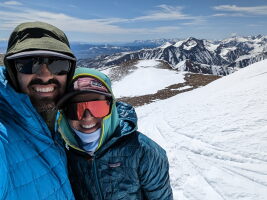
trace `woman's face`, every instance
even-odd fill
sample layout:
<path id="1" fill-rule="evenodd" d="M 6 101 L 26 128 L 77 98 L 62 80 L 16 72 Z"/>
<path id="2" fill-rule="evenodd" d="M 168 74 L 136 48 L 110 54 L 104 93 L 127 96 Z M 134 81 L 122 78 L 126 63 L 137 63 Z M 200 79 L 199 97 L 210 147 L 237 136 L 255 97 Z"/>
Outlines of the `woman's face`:
<path id="1" fill-rule="evenodd" d="M 97 129 L 101 128 L 102 118 L 97 118 L 93 116 L 91 112 L 87 109 L 86 109 L 83 114 L 81 120 L 70 120 L 69 118 L 69 123 L 71 127 L 81 132 L 88 134 L 95 132 Z M 86 101 L 99 100 L 105 100 L 105 96 L 103 95 L 98 94 L 94 93 L 90 93 L 90 95 L 86 94 Z M 74 99 L 75 101 L 79 101 L 79 99 L 83 99 L 85 95 L 77 95 Z"/>

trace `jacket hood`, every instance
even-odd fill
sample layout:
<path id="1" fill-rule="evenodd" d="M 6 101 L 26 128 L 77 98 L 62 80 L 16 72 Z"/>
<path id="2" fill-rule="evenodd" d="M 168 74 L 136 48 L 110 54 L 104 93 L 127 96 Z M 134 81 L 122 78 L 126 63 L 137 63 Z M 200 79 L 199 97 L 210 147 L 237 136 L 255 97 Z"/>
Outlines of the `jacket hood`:
<path id="1" fill-rule="evenodd" d="M 51 134 L 46 124 L 33 106 L 28 95 L 23 93 L 17 93 L 11 86 L 6 78 L 6 69 L 0 65 L 0 121 L 3 120 L 9 122 L 10 117 L 12 119 L 10 123 L 15 123 L 27 130 L 32 130 L 26 137 L 31 137 L 36 136 L 43 139 L 48 140 L 52 140 L 43 136 L 49 136 L 51 139 Z"/>
<path id="2" fill-rule="evenodd" d="M 16 71 L 14 67 L 13 59 L 16 58 L 16 55 L 20 56 L 43 55 L 52 55 L 56 56 L 56 53 L 60 57 L 65 57 L 63 56 L 69 57 L 72 62 L 72 69 L 68 76 L 70 81 L 73 74 L 76 63 L 76 59 L 70 48 L 69 42 L 64 32 L 56 27 L 46 23 L 40 22 L 26 22 L 28 23 L 23 23 L 17 26 L 11 34 L 9 39 L 8 44 L 7 50 L 4 59 L 4 63 L 7 68 L 8 74 L 14 88 L 18 90 L 19 86 L 18 88 L 16 77 Z"/>
<path id="3" fill-rule="evenodd" d="M 111 82 L 109 78 L 104 74 L 96 70 L 88 68 L 77 68 L 74 75 L 73 80 L 77 79 L 78 77 L 87 76 L 91 76 L 99 80 L 107 87 L 109 91 L 112 95 L 112 104 L 111 111 L 109 115 L 103 118 L 102 123 L 100 140 L 96 151 L 105 144 L 108 143 L 110 144 L 116 142 L 119 138 L 123 136 L 131 133 L 137 129 L 137 118 L 133 107 L 127 104 L 120 102 L 116 102 L 114 95 L 111 88 Z M 70 128 L 68 121 L 61 110 L 58 120 L 58 130 L 68 146 L 70 146 L 75 149 L 80 151 L 84 151 L 79 147 L 79 143 L 76 139 L 74 131 Z"/>

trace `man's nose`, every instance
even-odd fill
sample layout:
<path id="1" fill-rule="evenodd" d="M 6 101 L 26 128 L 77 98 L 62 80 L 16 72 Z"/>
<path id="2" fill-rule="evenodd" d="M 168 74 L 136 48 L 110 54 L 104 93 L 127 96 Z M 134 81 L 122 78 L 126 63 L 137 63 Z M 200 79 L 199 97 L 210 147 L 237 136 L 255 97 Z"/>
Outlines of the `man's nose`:
<path id="1" fill-rule="evenodd" d="M 41 64 L 39 69 L 37 73 L 36 73 L 38 77 L 39 78 L 43 80 L 45 82 L 51 79 L 52 77 L 53 79 L 53 75 L 49 70 L 47 64 Z"/>

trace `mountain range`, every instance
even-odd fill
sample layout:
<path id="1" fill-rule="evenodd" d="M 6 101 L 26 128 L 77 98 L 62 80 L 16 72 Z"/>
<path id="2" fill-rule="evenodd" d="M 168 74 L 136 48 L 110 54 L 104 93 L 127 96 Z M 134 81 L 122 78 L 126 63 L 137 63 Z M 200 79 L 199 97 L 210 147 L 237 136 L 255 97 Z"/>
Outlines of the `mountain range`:
<path id="1" fill-rule="evenodd" d="M 97 44 L 93 44 L 76 42 L 71 42 L 71 47 L 78 60 L 78 66 L 101 68 L 105 68 L 119 65 L 123 65 L 132 61 L 139 60 L 154 59 L 166 62 L 170 67 L 179 71 L 187 71 L 197 73 L 219 75 L 226 75 L 254 63 L 267 58 L 267 36 L 258 35 L 245 37 L 238 36 L 229 38 L 222 40 L 213 41 L 204 39 L 199 39 L 192 37 L 185 39 L 168 39 L 146 40 L 137 40 L 130 43 Z M 4 53 L 7 45 L 7 41 L 0 41 L 0 52 Z"/>
<path id="2" fill-rule="evenodd" d="M 147 48 L 154 48 L 159 46 L 167 42 L 175 42 L 180 40 L 178 39 L 157 39 L 153 40 L 136 40 L 132 42 L 124 43 L 112 43 L 106 44 L 100 43 L 96 43 L 74 42 L 70 42 L 71 49 L 72 49 L 74 53 L 78 60 L 79 59 L 94 58 L 101 55 L 110 55 L 116 53 L 124 52 L 135 51 Z M 0 54 L 4 54 L 6 51 L 7 45 L 7 41 L 5 40 L 0 40 Z"/>
<path id="3" fill-rule="evenodd" d="M 237 37 L 233 37 L 223 40 L 213 41 L 191 37 L 184 40 L 168 41 L 160 46 L 152 48 L 145 48 L 135 51 L 117 53 L 110 55 L 101 55 L 94 58 L 79 59 L 78 66 L 91 67 L 95 68 L 116 66 L 132 60 L 155 59 L 164 61 L 170 65 L 174 69 L 181 71 L 188 71 L 196 73 L 200 73 L 218 75 L 226 75 L 254 63 L 267 58 L 267 36 L 257 35 L 259 36 Z"/>
<path id="4" fill-rule="evenodd" d="M 126 52 L 137 51 L 143 49 L 154 48 L 160 46 L 165 43 L 168 42 L 176 42 L 180 40 L 181 39 L 155 39 L 153 40 L 136 40 L 132 42 L 124 43 L 118 43 L 100 44 L 92 44 L 88 43 L 74 42 L 70 43 L 71 47 L 74 52 L 74 53 L 78 59 L 83 59 L 94 58 L 98 56 L 105 55 L 105 56 L 110 55 L 117 53 Z"/>

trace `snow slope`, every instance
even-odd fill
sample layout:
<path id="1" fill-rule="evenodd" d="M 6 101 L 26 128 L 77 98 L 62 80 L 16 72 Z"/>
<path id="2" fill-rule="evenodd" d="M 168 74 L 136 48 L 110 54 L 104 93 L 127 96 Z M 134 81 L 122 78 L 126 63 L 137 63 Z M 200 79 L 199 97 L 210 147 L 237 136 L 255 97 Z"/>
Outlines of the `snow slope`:
<path id="1" fill-rule="evenodd" d="M 237 72 L 213 82 L 207 86 L 185 93 L 177 95 L 171 98 L 140 107 L 136 109 L 138 116 L 139 130 L 157 142 L 166 150 L 170 164 L 170 176 L 175 200 L 262 200 L 267 199 L 267 60 L 254 64 Z M 123 80 L 116 85 L 117 92 L 128 83 Z M 142 77 L 137 75 L 135 81 L 138 82 Z M 136 94 L 134 90 L 132 96 Z M 131 95 L 129 90 L 128 95 Z"/>
<path id="2" fill-rule="evenodd" d="M 139 96 L 147 94 L 155 94 L 158 90 L 163 89 L 168 86 L 173 84 L 185 82 L 184 77 L 184 73 L 180 73 L 177 71 L 159 68 L 155 67 L 161 63 L 155 60 L 141 60 L 134 66 L 138 68 L 137 69 L 122 79 L 121 81 L 112 83 L 113 91 L 117 98 L 122 97 Z M 102 72 L 109 75 L 110 71 L 107 70 Z"/>

